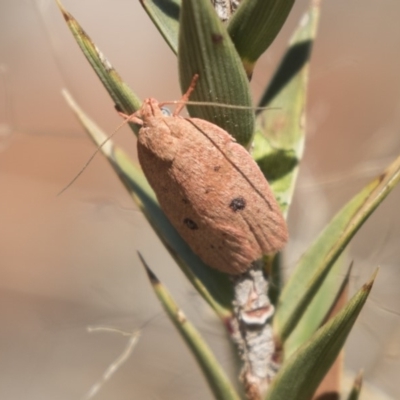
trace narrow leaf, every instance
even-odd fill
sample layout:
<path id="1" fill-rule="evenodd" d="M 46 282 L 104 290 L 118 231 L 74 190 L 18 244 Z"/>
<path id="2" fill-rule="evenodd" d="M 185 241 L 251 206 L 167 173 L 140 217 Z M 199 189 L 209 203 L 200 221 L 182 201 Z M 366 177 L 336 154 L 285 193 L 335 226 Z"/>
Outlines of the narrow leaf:
<path id="1" fill-rule="evenodd" d="M 59 7 L 70 30 L 85 56 L 98 76 L 119 110 L 123 111 L 126 114 L 130 115 L 141 107 L 141 101 L 133 92 L 126 83 L 124 83 L 119 75 L 109 62 L 74 18 L 71 14 L 66 11 L 59 0 L 56 0 Z M 130 127 L 134 127 L 133 123 Z"/>
<path id="2" fill-rule="evenodd" d="M 315 333 L 312 338 L 300 347 L 284 364 L 272 383 L 265 400 L 286 400 L 290 399 L 303 400 L 309 400 L 341 350 L 370 292 L 376 273 L 376 271 L 370 281 L 366 284 L 356 293 L 343 310 Z"/>
<path id="3" fill-rule="evenodd" d="M 322 380 L 313 396 L 312 400 L 321 400 L 328 396 L 335 396 L 339 399 L 342 388 L 342 384 L 341 384 L 343 372 L 344 350 L 342 350 L 331 367 Z M 335 291 L 336 297 L 334 301 L 332 301 L 331 307 L 321 325 L 322 326 L 341 311 L 348 301 L 348 287 L 352 265 L 351 264 L 344 279 L 338 291 Z M 298 339 L 297 347 L 293 345 L 292 346 L 288 352 L 288 349 L 292 341 L 293 336 L 296 336 L 296 332 L 303 321 L 303 319 L 299 325 L 286 342 L 284 349 L 284 357 L 285 359 L 289 358 L 292 353 L 289 353 L 289 351 L 293 352 L 310 337 L 312 332 L 308 335 L 297 335 Z M 308 313 L 309 309 L 305 312 L 305 317 Z M 313 322 L 310 315 L 309 321 Z M 327 284 L 325 280 L 324 285 Z M 317 307 L 317 312 L 319 311 Z"/>
<path id="4" fill-rule="evenodd" d="M 204 264 L 192 251 L 170 223 L 158 205 L 155 194 L 147 182 L 141 170 L 124 152 L 114 145 L 110 139 L 106 143 L 107 137 L 101 130 L 80 108 L 68 92 L 63 92 L 66 100 L 84 127 L 89 136 L 100 150 L 107 159 L 130 194 L 162 242 L 196 289 L 227 325 L 231 314 L 229 310 L 233 295 L 231 285 L 227 275 L 212 269 Z"/>
<path id="5" fill-rule="evenodd" d="M 143 7 L 173 52 L 177 55 L 178 49 L 179 14 L 181 4 L 181 0 L 140 0 Z"/>
<path id="6" fill-rule="evenodd" d="M 243 0 L 240 6 L 229 22 L 228 29 L 229 33 L 242 60 L 243 64 L 248 76 L 251 77 L 253 72 L 254 66 L 257 60 L 260 56 L 271 44 L 281 29 L 293 5 L 294 0 Z"/>
<path id="7" fill-rule="evenodd" d="M 358 230 L 396 185 L 400 179 L 400 157 L 398 157 L 385 171 L 362 190 L 343 207 L 299 261 L 283 291 L 278 305 L 274 320 L 274 327 L 276 335 L 284 342 L 296 326 L 298 322 L 302 317 L 307 307 L 339 256 Z"/>
<path id="8" fill-rule="evenodd" d="M 342 256 L 335 263 L 330 272 L 320 287 L 292 333 L 284 344 L 285 354 L 285 358 L 288 357 L 318 329 L 342 292 L 347 286 L 352 265 L 348 269 L 343 278 L 343 270 L 344 272 Z"/>
<path id="9" fill-rule="evenodd" d="M 290 42 L 289 47 L 272 80 L 265 92 L 259 104 L 260 107 L 269 107 L 257 115 L 257 130 L 255 135 L 253 156 L 264 173 L 272 188 L 284 214 L 287 215 L 292 199 L 298 172 L 298 167 L 303 154 L 306 127 L 305 120 L 306 99 L 309 70 L 309 63 L 312 46 L 316 34 L 319 17 L 319 8 L 313 4 L 310 9 L 303 17 Z"/>
<path id="10" fill-rule="evenodd" d="M 240 143 L 245 146 L 249 146 L 254 132 L 254 114 L 251 109 L 252 103 L 247 77 L 239 57 L 224 25 L 218 18 L 209 0 L 183 0 L 180 15 L 179 50 L 178 57 L 180 81 L 182 92 L 186 92 L 195 74 L 199 74 L 199 80 L 190 100 L 205 102 L 219 103 L 223 104 L 244 106 L 248 109 L 237 109 L 209 106 L 187 106 L 191 116 L 207 120 L 219 126 L 228 132 Z"/>
<path id="11" fill-rule="evenodd" d="M 362 390 L 363 377 L 363 373 L 361 370 L 356 377 L 353 384 L 352 389 L 347 398 L 347 400 L 357 400 L 360 398 L 361 388 Z"/>
<path id="12" fill-rule="evenodd" d="M 223 400 L 241 400 L 230 382 L 223 369 L 218 362 L 211 350 L 195 327 L 190 322 L 176 303 L 164 285 L 162 285 L 158 279 L 148 266 L 139 252 L 140 260 L 146 269 L 149 279 L 156 294 L 162 306 L 193 354 L 205 377 L 216 399 Z"/>
<path id="13" fill-rule="evenodd" d="M 314 4 L 303 17 L 297 29 L 291 38 L 288 49 L 259 103 L 259 107 L 267 107 L 267 109 L 259 113 L 256 119 L 257 127 L 253 145 L 253 156 L 263 172 L 271 187 L 284 215 L 287 216 L 292 199 L 297 178 L 299 165 L 303 155 L 305 136 L 305 116 L 309 63 L 312 46 L 316 34 L 319 18 L 319 8 Z M 275 299 L 279 298 L 283 279 L 282 274 L 281 259 L 276 256 L 268 271 L 274 282 L 270 289 L 270 296 Z"/>

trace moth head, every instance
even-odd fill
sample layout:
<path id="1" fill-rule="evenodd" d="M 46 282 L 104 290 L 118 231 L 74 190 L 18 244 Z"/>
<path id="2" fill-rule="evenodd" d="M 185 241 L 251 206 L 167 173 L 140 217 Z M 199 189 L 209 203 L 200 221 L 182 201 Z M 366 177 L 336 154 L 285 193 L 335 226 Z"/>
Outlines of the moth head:
<path id="1" fill-rule="evenodd" d="M 162 109 L 160 107 L 159 102 L 155 99 L 151 98 L 147 98 L 143 103 L 138 115 L 143 121 L 144 125 L 154 125 L 154 121 L 159 118 L 163 118 L 165 114 L 164 113 Z"/>

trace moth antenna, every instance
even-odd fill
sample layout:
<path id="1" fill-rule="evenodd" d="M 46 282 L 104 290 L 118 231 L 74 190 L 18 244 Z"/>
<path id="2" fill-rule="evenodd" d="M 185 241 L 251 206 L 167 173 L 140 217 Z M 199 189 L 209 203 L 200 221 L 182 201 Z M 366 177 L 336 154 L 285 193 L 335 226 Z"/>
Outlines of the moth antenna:
<path id="1" fill-rule="evenodd" d="M 189 101 L 190 96 L 195 89 L 199 76 L 198 74 L 195 74 L 192 79 L 189 87 L 187 91 L 183 95 L 181 99 L 177 102 L 177 106 L 173 114 L 173 116 L 179 115 L 179 114 L 185 106 Z"/>
<path id="2" fill-rule="evenodd" d="M 189 99 L 191 95 L 195 89 L 197 82 L 199 78 L 199 74 L 195 74 L 192 79 L 189 87 L 180 100 L 168 101 L 163 102 L 158 104 L 162 107 L 167 104 L 171 104 L 178 105 L 173 113 L 173 117 L 179 115 L 183 108 L 188 105 L 210 106 L 214 107 L 227 108 L 243 110 L 249 110 L 260 111 L 268 109 L 270 110 L 277 109 L 282 109 L 279 107 L 257 107 L 236 105 L 213 102 L 190 101 Z"/>
<path id="3" fill-rule="evenodd" d="M 131 115 L 127 115 L 121 112 L 117 113 L 124 118 L 124 121 L 118 125 L 118 126 L 96 149 L 81 169 L 75 176 L 57 195 L 58 197 L 65 192 L 82 174 L 87 168 L 92 161 L 99 152 L 108 141 L 112 139 L 117 132 L 126 124 L 130 122 L 133 122 L 141 126 L 142 122 L 137 116 L 135 112 Z"/>
<path id="4" fill-rule="evenodd" d="M 182 100 L 167 101 L 160 103 L 161 106 L 169 104 L 178 105 L 177 110 L 181 111 L 185 105 L 190 105 L 207 106 L 212 107 L 229 108 L 233 109 L 246 110 L 262 111 L 267 110 L 281 110 L 283 107 L 261 107 L 245 106 L 228 104 L 213 102 L 191 101 L 186 101 Z M 176 110 L 173 115 L 177 115 Z"/>

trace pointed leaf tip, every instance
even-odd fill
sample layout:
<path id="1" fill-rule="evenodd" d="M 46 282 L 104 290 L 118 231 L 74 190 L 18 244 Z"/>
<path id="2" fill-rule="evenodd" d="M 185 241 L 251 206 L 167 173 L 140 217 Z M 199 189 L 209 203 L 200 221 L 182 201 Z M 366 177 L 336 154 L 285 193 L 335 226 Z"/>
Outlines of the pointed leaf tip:
<path id="1" fill-rule="evenodd" d="M 363 370 L 361 370 L 358 374 L 354 380 L 351 390 L 347 398 L 347 400 L 358 400 L 360 396 L 360 393 L 362 388 L 363 378 Z"/>
<path id="2" fill-rule="evenodd" d="M 220 400 L 238 400 L 240 399 L 225 373 L 224 369 L 220 366 L 215 356 L 193 324 L 187 318 L 181 308 L 176 302 L 164 284 L 161 284 L 147 265 L 140 253 L 138 253 L 140 259 L 147 271 L 151 280 L 155 279 L 157 284 L 152 285 L 154 291 L 162 306 L 170 319 L 186 343 L 201 369 L 211 389 L 214 394 L 214 398 Z"/>
<path id="3" fill-rule="evenodd" d="M 298 350 L 287 359 L 271 384 L 265 400 L 280 400 L 284 399 L 309 400 L 336 359 L 368 297 L 369 292 L 362 287 L 352 298 L 343 309 L 318 330 L 314 334 L 311 338 L 298 348 Z"/>
<path id="4" fill-rule="evenodd" d="M 364 371 L 362 370 L 361 369 L 357 376 L 354 382 L 354 388 L 358 390 L 358 392 L 361 388 L 363 380 Z"/>
<path id="5" fill-rule="evenodd" d="M 242 60 L 244 66 L 249 77 L 253 76 L 252 75 L 255 63 L 261 55 L 270 45 L 278 34 L 287 18 L 295 0 L 244 0 L 229 22 L 228 27 L 229 33 Z"/>
<path id="6" fill-rule="evenodd" d="M 142 103 L 138 97 L 121 78 L 108 60 L 91 39 L 73 16 L 65 10 L 59 0 L 58 5 L 65 19 L 67 24 L 77 43 L 111 97 L 114 102 L 120 110 L 129 115 L 139 109 Z M 133 124 L 129 125 L 136 131 L 136 129 Z"/>
<path id="7" fill-rule="evenodd" d="M 368 293 L 369 292 L 370 292 L 375 281 L 377 275 L 379 271 L 379 268 L 377 268 L 372 275 L 369 281 L 367 282 L 362 286 L 362 290 Z"/>
<path id="8" fill-rule="evenodd" d="M 385 171 L 367 185 L 346 204 L 336 215 L 307 251 L 301 258 L 282 292 L 274 319 L 274 328 L 283 343 L 298 323 L 317 289 L 329 273 L 338 258 L 357 231 L 387 196 L 400 180 L 400 155 L 387 167 Z M 363 290 L 367 292 L 371 289 L 373 280 L 366 284 Z"/>
<path id="9" fill-rule="evenodd" d="M 62 13 L 66 13 L 66 11 L 60 0 L 55 0 L 57 4 L 57 5 L 62 12 Z"/>
<path id="10" fill-rule="evenodd" d="M 144 267 L 146 271 L 150 281 L 153 286 L 159 284 L 160 284 L 160 282 L 156 275 L 154 273 L 150 268 L 143 257 L 140 252 L 137 252 L 138 256 Z"/>

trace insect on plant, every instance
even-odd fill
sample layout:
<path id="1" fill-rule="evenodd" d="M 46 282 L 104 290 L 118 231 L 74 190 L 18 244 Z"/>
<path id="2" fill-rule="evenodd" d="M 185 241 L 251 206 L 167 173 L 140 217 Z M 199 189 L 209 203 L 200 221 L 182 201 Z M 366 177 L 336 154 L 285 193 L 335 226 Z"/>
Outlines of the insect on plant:
<path id="1" fill-rule="evenodd" d="M 248 152 L 226 132 L 217 126 L 207 121 L 195 118 L 182 118 L 178 115 L 194 89 L 199 76 L 195 75 L 191 85 L 172 116 L 165 115 L 155 99 L 146 99 L 139 111 L 131 116 L 123 116 L 141 126 L 138 137 L 138 154 L 141 166 L 146 177 L 156 194 L 161 207 L 172 224 L 197 255 L 208 265 L 229 274 L 239 274 L 248 270 L 253 262 L 261 258 L 265 254 L 272 254 L 280 250 L 287 241 L 287 229 L 283 216 L 268 184 L 260 169 Z"/>
<path id="2" fill-rule="evenodd" d="M 322 395 L 333 392 L 340 396 L 340 385 L 327 388 L 321 382 L 337 359 L 348 335 L 371 290 L 374 276 L 350 300 L 341 311 L 329 319 L 329 312 L 344 295 L 349 276 L 348 267 L 341 264 L 339 257 L 352 237 L 400 179 L 400 159 L 395 160 L 384 172 L 347 203 L 299 260 L 293 273 L 285 282 L 280 251 L 288 239 L 286 219 L 291 203 L 304 147 L 306 128 L 306 89 L 312 43 L 316 35 L 320 2 L 313 0 L 291 39 L 288 50 L 260 101 L 259 107 L 279 108 L 281 112 L 268 114 L 264 109 L 254 115 L 249 85 L 257 60 L 273 41 L 291 10 L 294 0 L 258 0 L 228 1 L 188 0 L 165 2 L 143 0 L 141 3 L 178 59 L 180 83 L 184 95 L 174 115 L 165 115 L 157 101 L 151 98 L 142 102 L 121 78 L 72 16 L 58 3 L 65 19 L 75 38 L 121 113 L 138 136 L 138 153 L 142 170 L 110 141 L 103 145 L 107 138 L 68 96 L 68 101 L 101 151 L 105 155 L 136 203 L 176 262 L 197 291 L 215 312 L 227 331 L 227 335 L 236 345 L 242 370 L 238 383 L 234 385 L 206 343 L 140 255 L 156 295 L 197 361 L 215 398 L 225 400 L 247 398 L 251 400 L 311 399 L 316 390 Z M 179 117 L 178 113 L 186 104 L 190 118 Z M 358 379 L 353 386 L 357 400 L 360 386 Z M 215 103 L 232 105 L 234 107 L 217 107 Z M 194 103 L 203 103 L 208 107 L 195 107 Z"/>

